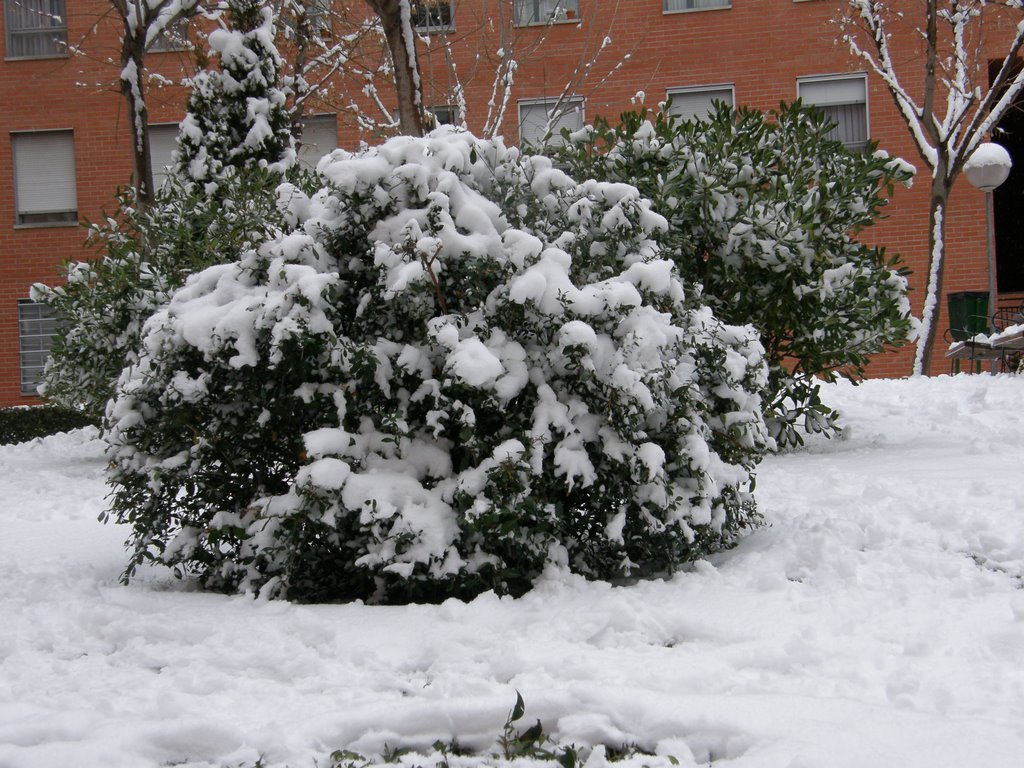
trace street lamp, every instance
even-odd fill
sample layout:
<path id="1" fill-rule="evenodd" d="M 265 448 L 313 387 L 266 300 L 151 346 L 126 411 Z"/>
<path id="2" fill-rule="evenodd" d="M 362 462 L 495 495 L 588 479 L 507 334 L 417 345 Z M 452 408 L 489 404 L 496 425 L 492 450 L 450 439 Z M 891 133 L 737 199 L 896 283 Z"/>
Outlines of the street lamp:
<path id="1" fill-rule="evenodd" d="M 988 269 L 988 282 L 989 298 L 988 311 L 989 319 L 988 328 L 990 333 L 995 331 L 994 322 L 996 295 L 996 274 L 993 238 L 993 191 L 1006 181 L 1012 166 L 1010 154 L 1004 147 L 995 143 L 987 142 L 979 145 L 965 163 L 964 172 L 969 182 L 975 187 L 986 193 L 986 234 Z"/>

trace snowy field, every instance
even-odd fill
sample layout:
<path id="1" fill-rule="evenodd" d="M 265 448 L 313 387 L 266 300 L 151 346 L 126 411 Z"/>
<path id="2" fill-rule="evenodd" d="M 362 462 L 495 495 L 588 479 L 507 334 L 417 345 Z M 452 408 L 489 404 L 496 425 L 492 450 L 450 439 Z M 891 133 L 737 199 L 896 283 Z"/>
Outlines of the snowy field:
<path id="1" fill-rule="evenodd" d="M 191 592 L 157 572 L 120 587 L 125 531 L 95 521 L 104 504 L 102 446 L 90 433 L 75 433 L 0 450 L 0 768 L 145 768 L 152 766 L 330 767 L 329 752 L 343 748 L 367 755 L 451 739 L 486 754 L 492 751 L 519 690 L 527 703 L 523 729 L 540 718 L 546 731 L 564 745 L 632 744 L 663 757 L 632 757 L 625 765 L 708 765 L 741 768 L 1020 768 L 1024 758 L 1024 377 L 982 375 L 830 386 L 826 399 L 844 411 L 845 439 L 813 442 L 801 452 L 769 458 L 759 470 L 757 497 L 770 526 L 673 580 L 614 589 L 555 572 L 520 601 L 484 596 L 471 603 L 403 607 L 303 606 Z M 481 759 L 452 758 L 452 766 L 481 765 Z M 596 749 L 587 766 L 602 767 L 605 753 Z M 405 765 L 428 765 L 426 758 L 404 757 Z"/>

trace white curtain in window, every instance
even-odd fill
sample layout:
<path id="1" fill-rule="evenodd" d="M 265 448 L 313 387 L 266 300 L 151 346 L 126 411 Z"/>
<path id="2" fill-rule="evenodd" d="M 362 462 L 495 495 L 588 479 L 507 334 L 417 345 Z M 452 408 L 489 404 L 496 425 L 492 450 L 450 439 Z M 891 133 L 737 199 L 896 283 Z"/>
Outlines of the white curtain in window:
<path id="1" fill-rule="evenodd" d="M 726 8 L 731 6 L 731 0 L 664 0 L 664 11 L 698 10 L 718 8 Z"/>
<path id="2" fill-rule="evenodd" d="M 668 92 L 671 102 L 669 113 L 687 120 L 695 118 L 705 119 L 712 113 L 714 102 L 722 102 L 730 106 L 734 106 L 733 88 L 729 87 L 718 87 L 714 88 L 678 90 Z"/>
<path id="3" fill-rule="evenodd" d="M 307 117 L 304 122 L 300 148 L 298 154 L 298 159 L 301 164 L 313 170 L 322 156 L 332 151 L 338 147 L 336 114 L 324 114 Z"/>
<path id="4" fill-rule="evenodd" d="M 544 143 L 549 122 L 553 111 L 558 108 L 558 113 L 550 127 L 551 131 L 548 143 L 560 141 L 560 132 L 564 128 L 574 131 L 583 127 L 583 100 L 575 99 L 568 102 L 563 102 L 560 106 L 553 102 L 520 103 L 519 110 L 520 144 L 540 145 Z"/>
<path id="5" fill-rule="evenodd" d="M 855 77 L 827 78 L 799 81 L 798 94 L 805 104 L 811 104 L 819 107 L 837 126 L 830 132 L 829 137 L 840 141 L 850 149 L 862 149 L 868 139 L 866 99 L 866 79 L 862 76 Z"/>
<path id="6" fill-rule="evenodd" d="M 77 208 L 75 165 L 73 133 L 69 131 L 12 134 L 17 210 L 20 215 L 76 212 Z"/>

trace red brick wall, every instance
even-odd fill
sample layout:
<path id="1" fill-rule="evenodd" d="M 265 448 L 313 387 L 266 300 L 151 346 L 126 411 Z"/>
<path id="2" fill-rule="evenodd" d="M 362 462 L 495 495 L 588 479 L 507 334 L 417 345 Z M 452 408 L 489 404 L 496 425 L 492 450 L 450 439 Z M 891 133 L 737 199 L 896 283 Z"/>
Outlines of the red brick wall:
<path id="1" fill-rule="evenodd" d="M 590 59 L 606 35 L 612 38 L 581 88 L 588 120 L 599 114 L 614 120 L 638 90 L 645 92 L 649 106 L 665 98 L 667 88 L 733 83 L 737 104 L 766 110 L 796 97 L 797 77 L 862 71 L 843 46 L 834 43 L 838 30 L 830 23 L 839 1 L 735 0 L 731 9 L 663 15 L 662 0 L 580 0 L 581 23 L 512 30 L 518 50 L 536 49 L 520 58 L 515 88 L 503 128 L 509 143 L 518 140 L 516 100 L 557 95 L 581 63 Z M 16 300 L 27 297 L 32 282 L 52 280 L 62 260 L 81 257 L 82 229 L 74 227 L 15 228 L 10 132 L 58 128 L 74 130 L 79 215 L 92 220 L 110 206 L 115 189 L 130 182 L 131 163 L 125 105 L 116 88 L 117 69 L 103 60 L 117 55 L 117 28 L 106 23 L 93 35 L 89 29 L 110 5 L 101 0 L 69 0 L 69 40 L 80 43 L 89 56 L 0 63 L 0 209 L 0 406 L 32 401 L 20 395 Z M 904 157 L 921 169 L 911 189 L 898 189 L 887 211 L 888 218 L 864 236 L 901 256 L 912 271 L 914 311 L 922 310 L 927 265 L 928 176 L 888 95 L 877 78 L 869 77 L 868 109 L 871 136 L 892 154 Z M 456 0 L 455 33 L 448 37 L 458 74 L 466 90 L 471 130 L 481 129 L 494 73 L 487 60 L 501 44 L 488 25 L 495 20 L 495 0 Z M 947 219 L 948 252 L 944 292 L 986 289 L 984 197 L 960 180 Z M 449 103 L 453 81 L 439 37 L 421 47 L 427 105 Z M 176 88 L 150 93 L 151 123 L 180 119 L 185 96 Z M 871 376 L 903 376 L 911 371 L 912 347 L 880 357 L 868 369 Z M 168 53 L 151 55 L 148 64 L 170 76 L 188 69 L 187 55 Z M 339 119 L 342 144 L 351 144 L 363 137 Z M 939 351 L 932 373 L 949 370 Z M 943 306 L 939 332 L 948 327 Z M 381 91 L 391 99 L 391 87 L 382 82 Z M 616 71 L 610 69 L 628 54 L 629 58 Z"/>

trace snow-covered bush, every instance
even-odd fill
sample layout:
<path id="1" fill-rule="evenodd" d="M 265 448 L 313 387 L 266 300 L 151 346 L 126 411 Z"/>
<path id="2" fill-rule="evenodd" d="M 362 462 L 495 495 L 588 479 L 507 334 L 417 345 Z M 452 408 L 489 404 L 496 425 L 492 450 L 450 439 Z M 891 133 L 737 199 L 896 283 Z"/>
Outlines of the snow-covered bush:
<path id="1" fill-rule="evenodd" d="M 147 324 L 141 359 L 123 375 L 107 416 L 113 518 L 131 526 L 129 578 L 139 564 L 154 561 L 197 576 L 205 587 L 308 599 L 431 599 L 486 590 L 521 593 L 550 562 L 597 579 L 658 574 L 725 544 L 758 518 L 749 491 L 752 470 L 767 444 L 759 397 L 767 375 L 754 330 L 723 325 L 708 308 L 690 307 L 672 262 L 662 259 L 651 237 L 666 224 L 630 185 L 574 181 L 542 157 L 525 157 L 501 144 L 444 128 L 426 138 L 401 137 L 354 155 L 339 150 L 319 165 L 325 187 L 309 197 L 287 183 L 278 192 L 291 230 L 232 262 L 195 274 Z"/>
<path id="2" fill-rule="evenodd" d="M 223 181 L 220 197 L 208 198 L 204 191 L 171 176 L 146 209 L 136 208 L 131 191 L 119 195 L 117 212 L 101 221 L 88 223 L 88 243 L 98 251 L 95 259 L 66 264 L 63 284 L 53 286 L 38 284 L 33 287 L 33 298 L 50 306 L 62 321 L 55 335 L 43 379 L 41 393 L 58 404 L 83 411 L 93 419 L 101 418 L 123 368 L 136 361 L 143 323 L 192 272 L 236 257 L 239 250 L 260 243 L 284 223 L 274 202 L 274 190 L 283 177 L 256 167 Z M 297 180 L 300 170 L 292 171 Z"/>
<path id="3" fill-rule="evenodd" d="M 780 446 L 802 441 L 797 425 L 811 431 L 835 431 L 834 415 L 818 398 L 818 379 L 832 380 L 837 373 L 853 378 L 861 376 L 871 355 L 906 341 L 912 330 L 907 280 L 898 259 L 855 239 L 858 233 L 878 220 L 896 182 L 909 182 L 912 169 L 869 146 L 864 152 L 852 152 L 828 136 L 832 126 L 820 113 L 796 103 L 767 114 L 721 107 L 707 120 L 679 121 L 663 111 L 626 113 L 617 127 L 598 119 L 593 127 L 569 135 L 558 160 L 574 176 L 634 183 L 671 225 L 659 238 L 664 253 L 674 259 L 683 278 L 701 286 L 703 299 L 724 322 L 757 326 L 771 367 L 766 417 Z"/>
<path id="4" fill-rule="evenodd" d="M 290 165 L 295 154 L 286 94 L 279 83 L 283 62 L 274 43 L 274 15 L 270 5 L 259 0 L 228 0 L 229 27 L 215 30 L 209 34 L 209 44 L 220 63 L 220 69 L 201 70 L 190 80 L 191 92 L 186 115 L 180 127 L 177 162 L 184 177 L 205 186 L 211 195 L 223 179 L 240 169 L 261 165 Z"/>

